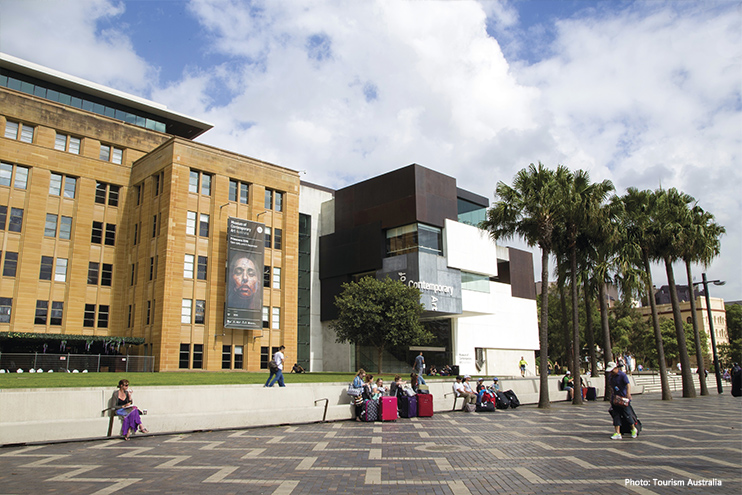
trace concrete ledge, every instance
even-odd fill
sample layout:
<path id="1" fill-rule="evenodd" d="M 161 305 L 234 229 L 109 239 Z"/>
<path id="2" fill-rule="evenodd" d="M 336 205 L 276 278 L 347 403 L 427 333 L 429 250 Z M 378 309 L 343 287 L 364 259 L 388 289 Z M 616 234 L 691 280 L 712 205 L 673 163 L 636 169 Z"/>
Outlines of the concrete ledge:
<path id="1" fill-rule="evenodd" d="M 134 387 L 134 403 L 149 413 L 142 418 L 145 425 L 152 433 L 166 433 L 218 429 L 235 429 L 251 427 L 315 422 L 349 420 L 354 417 L 354 409 L 346 393 L 347 383 L 288 384 L 285 388 L 274 387 L 268 390 L 261 385 L 228 385 L 161 387 Z M 0 445 L 77 440 L 106 437 L 110 416 L 101 412 L 108 407 L 115 388 L 61 388 L 57 389 L 0 389 Z M 539 378 L 501 378 L 503 390 L 513 389 L 522 404 L 536 404 L 539 398 Z M 434 412 L 451 411 L 453 405 L 452 380 L 431 380 L 427 383 L 434 398 Z M 559 377 L 549 377 L 549 394 L 552 401 L 566 400 L 566 392 L 558 390 Z M 120 434 L 121 422 L 114 418 L 113 436 Z M 592 382 L 602 397 L 602 377 Z"/>

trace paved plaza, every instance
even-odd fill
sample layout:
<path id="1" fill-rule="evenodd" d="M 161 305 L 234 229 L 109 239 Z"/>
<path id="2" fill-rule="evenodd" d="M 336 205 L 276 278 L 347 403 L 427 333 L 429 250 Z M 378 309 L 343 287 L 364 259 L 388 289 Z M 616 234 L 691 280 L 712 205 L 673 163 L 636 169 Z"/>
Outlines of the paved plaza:
<path id="1" fill-rule="evenodd" d="M 611 440 L 612 425 L 605 401 L 592 402 L 580 407 L 560 402 L 545 412 L 532 405 L 494 413 L 442 413 L 430 418 L 401 419 L 391 423 L 343 422 L 135 437 L 127 443 L 119 439 L 1 448 L 0 453 L 0 494 L 194 494 L 316 494 L 323 493 L 446 494 L 551 494 L 607 492 L 614 494 L 742 494 L 742 399 L 726 394 L 661 402 L 659 393 L 635 396 L 635 409 L 645 428 L 638 439 Z"/>

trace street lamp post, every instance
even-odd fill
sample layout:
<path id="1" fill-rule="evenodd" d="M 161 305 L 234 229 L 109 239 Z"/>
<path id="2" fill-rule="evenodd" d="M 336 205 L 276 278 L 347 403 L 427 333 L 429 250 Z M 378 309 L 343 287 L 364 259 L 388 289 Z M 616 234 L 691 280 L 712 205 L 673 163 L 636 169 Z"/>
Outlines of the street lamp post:
<path id="1" fill-rule="evenodd" d="M 714 329 L 713 324 L 713 319 L 711 309 L 709 292 L 707 284 L 712 283 L 715 285 L 724 285 L 725 281 L 717 280 L 707 281 L 706 273 L 702 273 L 702 282 L 698 282 L 692 285 L 696 285 L 702 284 L 704 288 L 709 324 L 709 330 L 711 338 L 713 358 L 718 393 L 721 394 L 723 393 L 721 376 Z"/>

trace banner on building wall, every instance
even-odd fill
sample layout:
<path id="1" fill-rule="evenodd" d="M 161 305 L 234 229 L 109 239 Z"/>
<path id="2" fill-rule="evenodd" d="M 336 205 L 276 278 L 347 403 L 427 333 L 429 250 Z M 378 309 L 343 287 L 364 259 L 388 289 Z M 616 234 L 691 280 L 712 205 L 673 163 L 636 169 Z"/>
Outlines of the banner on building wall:
<path id="1" fill-rule="evenodd" d="M 265 237 L 265 225 L 260 223 L 231 217 L 228 219 L 227 242 L 227 257 L 226 304 L 224 320 L 224 328 L 251 329 L 262 329 L 263 285 Z"/>

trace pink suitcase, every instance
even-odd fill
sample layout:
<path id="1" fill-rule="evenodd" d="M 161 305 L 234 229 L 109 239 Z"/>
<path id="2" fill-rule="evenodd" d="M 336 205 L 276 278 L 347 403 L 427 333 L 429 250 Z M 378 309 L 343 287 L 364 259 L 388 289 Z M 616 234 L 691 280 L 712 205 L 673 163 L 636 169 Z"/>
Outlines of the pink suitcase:
<path id="1" fill-rule="evenodd" d="M 430 394 L 417 394 L 418 406 L 418 417 L 433 417 L 433 396 Z"/>
<path id="2" fill-rule="evenodd" d="M 379 400 L 380 407 L 379 416 L 380 421 L 396 421 L 398 417 L 398 410 L 397 397 L 381 397 Z"/>

